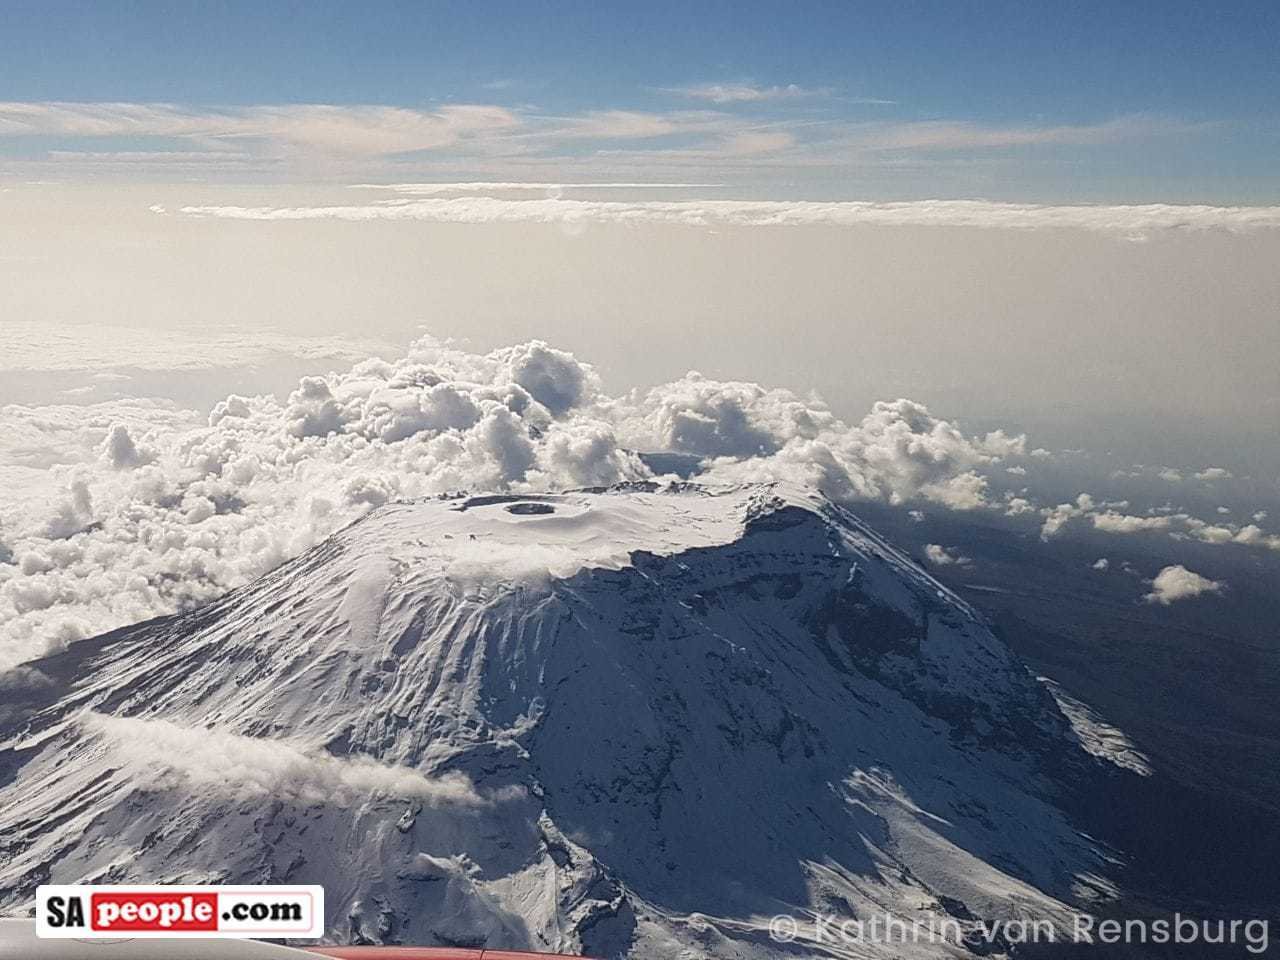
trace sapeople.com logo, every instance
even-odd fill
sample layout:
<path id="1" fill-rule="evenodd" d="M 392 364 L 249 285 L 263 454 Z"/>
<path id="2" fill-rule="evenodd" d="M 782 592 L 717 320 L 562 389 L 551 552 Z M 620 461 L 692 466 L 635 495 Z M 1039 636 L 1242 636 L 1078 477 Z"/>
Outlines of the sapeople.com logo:
<path id="1" fill-rule="evenodd" d="M 99 886 L 89 885 L 42 885 L 37 888 L 36 934 L 43 938 L 86 938 L 107 937 L 154 938 L 271 937 L 321 938 L 324 931 L 323 887 L 316 885 L 197 886 L 139 885 Z"/>

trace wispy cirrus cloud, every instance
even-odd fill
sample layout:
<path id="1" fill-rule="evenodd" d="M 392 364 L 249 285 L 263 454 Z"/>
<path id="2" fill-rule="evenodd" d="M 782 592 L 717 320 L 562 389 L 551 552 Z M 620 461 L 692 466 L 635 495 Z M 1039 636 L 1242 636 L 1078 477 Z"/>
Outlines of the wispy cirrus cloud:
<path id="1" fill-rule="evenodd" d="M 548 144 L 565 139 L 593 139 L 585 134 L 599 134 L 599 155 L 627 168 L 644 169 L 659 166 L 714 169 L 719 164 L 777 169 L 886 169 L 911 163 L 932 165 L 1008 157 L 1019 151 L 1151 141 L 1202 132 L 1209 126 L 1150 116 L 1123 117 L 1092 124 L 1068 125 L 1007 124 L 993 125 L 970 121 L 859 121 L 805 118 L 765 120 L 713 111 L 600 117 L 591 124 L 572 122 L 567 129 L 535 135 Z M 652 142 L 613 147 L 610 141 L 646 139 Z"/>
<path id="2" fill-rule="evenodd" d="M 830 90 L 805 88 L 795 84 L 762 86 L 746 83 L 704 83 L 678 87 L 661 88 L 664 92 L 687 98 L 705 101 L 719 105 L 743 103 L 757 103 L 771 101 L 800 99 L 828 95 Z"/>
<path id="3" fill-rule="evenodd" d="M 678 97 L 706 102 L 719 107 L 746 104 L 759 104 L 783 101 L 830 100 L 846 105 L 892 106 L 898 104 L 896 100 L 888 98 L 842 94 L 829 87 L 804 87 L 793 83 L 782 85 L 763 85 L 747 82 L 723 82 L 719 83 L 703 83 L 657 88 L 659 92 Z"/>
<path id="4" fill-rule="evenodd" d="M 619 110 L 593 111 L 578 117 L 570 117 L 553 123 L 544 132 L 546 136 L 561 139 L 608 140 L 621 139 L 647 139 L 689 133 L 697 133 L 722 128 L 725 122 L 724 118 L 714 113 L 687 112 L 659 113 Z"/>
<path id="5" fill-rule="evenodd" d="M 194 144 L 211 153 L 229 149 L 239 151 L 250 145 L 268 153 L 282 149 L 315 149 L 346 156 L 375 156 L 434 149 L 454 145 L 468 138 L 518 127 L 520 119 L 504 107 L 478 104 L 445 105 L 433 110 L 374 105 L 343 106 L 322 104 L 266 105 L 215 109 L 188 107 L 170 103 L 0 102 L 0 137 L 130 138 L 179 140 Z"/>
<path id="6" fill-rule="evenodd" d="M 796 138 L 792 133 L 784 130 L 761 130 L 738 133 L 724 139 L 720 144 L 721 152 L 731 156 L 748 156 L 771 153 L 795 146 Z"/>
<path id="7" fill-rule="evenodd" d="M 1163 118 L 1141 115 L 1115 118 L 1101 123 L 1070 125 L 992 125 L 966 121 L 934 120 L 860 125 L 851 129 L 843 142 L 850 148 L 868 151 L 936 151 L 981 150 L 1044 145 L 1091 145 L 1190 132 L 1203 129 L 1204 124 L 1189 124 Z"/>
<path id="8" fill-rule="evenodd" d="M 210 171 L 325 169 L 346 173 L 385 172 L 411 164 L 450 165 L 509 179 L 554 165 L 605 174 L 601 179 L 638 178 L 668 169 L 683 183 L 691 169 L 720 176 L 727 169 L 883 169 L 910 163 L 933 165 L 1006 157 L 1020 150 L 1151 140 L 1202 131 L 1206 125 L 1148 116 L 1121 117 L 1088 124 L 993 124 L 961 119 L 867 121 L 852 118 L 838 109 L 784 116 L 748 109 L 753 105 L 825 93 L 793 86 L 760 87 L 747 84 L 714 84 L 670 90 L 705 102 L 705 108 L 672 110 L 594 109 L 560 116 L 484 103 L 408 107 L 379 105 L 288 104 L 210 107 L 163 103 L 99 102 L 0 102 L 0 141 L 27 141 L 28 162 L 103 169 L 109 166 L 192 170 L 206 163 Z"/>

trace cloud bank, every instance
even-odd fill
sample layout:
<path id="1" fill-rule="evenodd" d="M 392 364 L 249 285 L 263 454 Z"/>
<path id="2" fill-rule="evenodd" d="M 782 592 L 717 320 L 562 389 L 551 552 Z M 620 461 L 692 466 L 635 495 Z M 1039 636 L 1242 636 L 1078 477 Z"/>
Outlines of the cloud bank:
<path id="1" fill-rule="evenodd" d="M 184 216 L 259 221 L 339 220 L 352 222 L 415 221 L 442 223 L 547 223 L 570 224 L 611 223 L 662 223 L 692 226 L 846 226 L 967 227 L 1016 230 L 1069 229 L 1111 234 L 1134 240 L 1167 231 L 1218 230 L 1233 232 L 1280 229 L 1280 206 L 1234 207 L 1183 204 L 1105 205 L 1047 205 L 966 200 L 927 200 L 892 202 L 853 201 L 655 200 L 597 200 L 544 197 L 522 199 L 492 196 L 423 196 L 448 185 L 406 185 L 397 188 L 403 196 L 371 203 L 296 207 L 207 205 L 183 206 L 178 212 Z"/>
<path id="2" fill-rule="evenodd" d="M 671 452 L 701 463 L 711 482 L 792 478 L 820 487 L 833 497 L 899 503 L 922 501 L 968 510 L 988 504 L 985 468 L 1025 451 L 1025 439 L 996 431 L 975 437 L 906 398 L 878 403 L 859 423 L 844 423 L 821 400 L 751 383 L 713 380 L 692 372 L 672 383 L 615 397 L 607 393 L 590 365 L 538 341 L 476 355 L 427 338 L 396 360 L 363 359 L 343 373 L 303 378 L 287 397 L 229 395 L 202 418 L 144 401 L 59 408 L 2 408 L 0 415 L 23 423 L 26 489 L 44 492 L 0 501 L 0 668 L 38 657 L 71 641 L 153 616 L 191 608 L 253 579 L 389 499 L 459 491 L 538 491 L 600 485 L 654 476 L 638 453 Z"/>

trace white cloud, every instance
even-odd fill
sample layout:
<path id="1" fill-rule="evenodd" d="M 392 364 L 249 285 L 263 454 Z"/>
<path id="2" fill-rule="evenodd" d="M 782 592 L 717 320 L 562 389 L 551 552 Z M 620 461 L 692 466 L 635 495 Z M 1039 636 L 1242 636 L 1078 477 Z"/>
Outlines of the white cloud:
<path id="1" fill-rule="evenodd" d="M 102 453 L 105 460 L 117 469 L 133 469 L 154 459 L 154 454 L 144 448 L 139 450 L 126 424 L 116 423 L 112 427 L 103 445 Z"/>
<path id="2" fill-rule="evenodd" d="M 1234 478 L 1230 470 L 1216 466 L 1211 466 L 1194 474 L 1195 478 L 1202 481 L 1211 481 Z"/>
<path id="3" fill-rule="evenodd" d="M 1194 572 L 1179 564 L 1163 567 L 1151 582 L 1152 590 L 1143 597 L 1147 602 L 1168 605 L 1180 599 L 1195 597 L 1207 593 L 1219 593 L 1225 585 L 1221 582 L 1211 580 Z"/>
<path id="4" fill-rule="evenodd" d="M 877 402 L 851 438 L 855 455 L 867 463 L 878 488 L 886 493 L 891 503 L 922 497 L 959 509 L 973 508 L 985 501 L 986 480 L 977 473 L 977 469 L 1025 452 L 1025 436 L 1007 436 L 1001 431 L 991 432 L 980 438 L 966 436 L 952 423 L 933 417 L 923 405 L 907 399 Z"/>
<path id="5" fill-rule="evenodd" d="M 1124 238 L 1170 230 L 1223 230 L 1232 232 L 1280 228 L 1280 207 L 1225 207 L 1167 204 L 1127 205 L 1038 205 L 969 200 L 929 200 L 890 202 L 853 201 L 641 200 L 593 200 L 544 197 L 522 199 L 490 196 L 448 197 L 415 197 L 411 193 L 403 198 L 364 204 L 296 207 L 185 206 L 179 211 L 186 216 L 265 221 L 314 220 L 369 221 L 417 221 L 451 223 L 627 223 L 646 222 L 706 226 L 795 226 L 800 225 L 977 227 L 995 229 L 1069 229 L 1108 233 Z"/>
<path id="6" fill-rule="evenodd" d="M 987 481 L 977 470 L 1023 450 L 1026 439 L 994 432 L 982 437 L 967 436 L 953 424 L 933 416 L 924 405 L 905 399 L 880 402 L 854 427 L 835 418 L 821 402 L 805 401 L 786 390 L 766 390 L 756 384 L 710 381 L 693 372 L 682 380 L 656 388 L 643 398 L 633 397 L 618 406 L 628 411 L 625 437 L 641 448 L 672 449 L 716 458 L 706 476 L 727 481 L 792 479 L 818 486 L 834 497 L 883 500 L 897 504 L 924 499 L 956 509 L 971 509 L 985 505 Z"/>
<path id="7" fill-rule="evenodd" d="M 1004 511 L 1007 516 L 1014 517 L 1020 516 L 1024 514 L 1035 512 L 1035 507 L 1031 501 L 1025 497 L 1018 496 L 1008 492 L 1005 497 Z"/>
<path id="8" fill-rule="evenodd" d="M 586 401 L 599 390 L 599 385 L 593 373 L 570 354 L 550 347 L 543 343 L 535 341 L 498 351 L 494 355 L 508 366 L 513 382 L 528 391 L 531 397 L 555 415 L 563 415 Z"/>
<path id="9" fill-rule="evenodd" d="M 949 549 L 938 544 L 930 544 L 925 545 L 924 553 L 927 560 L 933 565 L 942 566 L 954 565 L 959 566 L 969 566 L 972 562 L 971 558 L 962 555 L 953 548 Z"/>
<path id="10" fill-rule="evenodd" d="M 1092 514 L 1091 518 L 1094 528 L 1106 533 L 1128 534 L 1161 530 L 1168 530 L 1173 520 L 1168 516 L 1138 516 L 1122 514 L 1111 510 Z"/>
<path id="11" fill-rule="evenodd" d="M 1092 569 L 1100 571 L 1105 571 L 1109 569 L 1110 563 L 1109 559 L 1104 557 L 1096 560 L 1091 566 Z"/>
<path id="12" fill-rule="evenodd" d="M 1075 503 L 1063 503 L 1051 508 L 1044 508 L 1041 512 L 1044 518 L 1040 534 L 1041 539 L 1046 541 L 1057 535 L 1066 524 L 1072 519 L 1088 515 L 1094 510 L 1095 504 L 1092 496 L 1086 493 L 1082 493 L 1077 496 Z"/>
<path id="13" fill-rule="evenodd" d="M 1128 505 L 1126 501 L 1107 502 L 1100 505 L 1088 494 L 1080 494 L 1074 503 L 1065 503 L 1039 510 L 1042 517 L 1041 539 L 1048 540 L 1058 535 L 1069 522 L 1076 519 L 1088 519 L 1095 530 L 1108 534 L 1127 535 L 1154 532 L 1166 532 L 1177 539 L 1192 538 L 1208 544 L 1232 544 L 1280 551 L 1280 535 L 1267 533 L 1255 524 L 1240 526 L 1223 521 L 1210 523 L 1184 512 L 1175 512 L 1172 507 L 1155 509 L 1144 515 L 1125 514 L 1119 511 Z M 1012 506 L 1019 501 L 1010 498 L 1006 513 L 1016 515 L 1024 510 L 1013 511 Z"/>
<path id="14" fill-rule="evenodd" d="M 791 439 L 814 439 L 838 422 L 824 406 L 808 403 L 786 390 L 769 390 L 755 383 L 714 381 L 692 371 L 683 379 L 653 388 L 645 397 L 630 399 L 634 417 L 641 417 L 652 447 L 709 456 L 749 457 L 774 455 Z"/>
<path id="15" fill-rule="evenodd" d="M 118 717 L 89 712 L 80 717 L 80 728 L 109 746 L 112 761 L 129 765 L 136 779 L 158 786 L 175 780 L 191 789 L 231 794 L 239 798 L 268 797 L 310 802 L 354 800 L 375 793 L 436 805 L 481 806 L 494 799 L 479 795 L 469 779 L 457 772 L 433 779 L 414 769 L 359 757 L 338 758 L 299 740 L 251 737 L 224 730 L 186 727 L 163 719 Z"/>
<path id="16" fill-rule="evenodd" d="M 1280 551 L 1280 535 L 1266 533 L 1256 524 L 1252 523 L 1242 526 L 1218 523 L 1211 524 L 1193 517 L 1186 517 L 1185 522 L 1191 537 L 1203 542 L 1216 545 L 1234 544 Z"/>
<path id="17" fill-rule="evenodd" d="M 1236 531 L 1232 539 L 1234 543 L 1252 546 L 1261 546 L 1274 551 L 1280 551 L 1280 535 L 1264 533 L 1256 524 L 1249 524 Z"/>

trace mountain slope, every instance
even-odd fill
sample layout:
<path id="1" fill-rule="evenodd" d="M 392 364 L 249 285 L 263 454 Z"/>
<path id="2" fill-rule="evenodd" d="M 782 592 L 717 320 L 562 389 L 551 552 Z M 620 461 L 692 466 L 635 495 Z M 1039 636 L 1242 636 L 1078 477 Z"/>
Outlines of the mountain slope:
<path id="1" fill-rule="evenodd" d="M 1096 763 L 1043 686 L 990 634 L 970 609 L 847 513 L 814 493 L 775 485 L 713 491 L 689 486 L 624 488 L 539 497 L 472 497 L 390 504 L 255 583 L 201 609 L 82 642 L 12 681 L 0 748 L 0 907 L 26 903 L 40 881 L 323 882 L 333 938 L 584 950 L 601 956 L 785 956 L 766 931 L 771 915 L 863 917 L 889 912 L 930 925 L 950 917 L 1056 916 L 1107 891 L 1107 860 L 1053 806 L 1060 785 Z M 960 950 L 933 944 L 851 947 L 833 941 L 814 948 L 835 955 L 949 955 Z"/>

